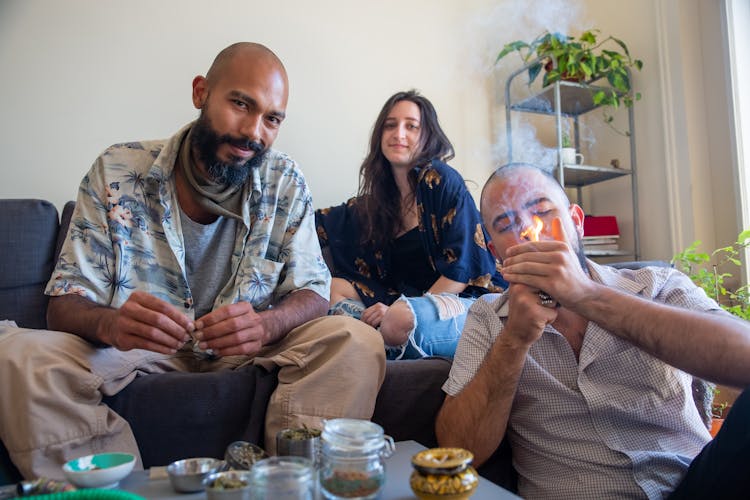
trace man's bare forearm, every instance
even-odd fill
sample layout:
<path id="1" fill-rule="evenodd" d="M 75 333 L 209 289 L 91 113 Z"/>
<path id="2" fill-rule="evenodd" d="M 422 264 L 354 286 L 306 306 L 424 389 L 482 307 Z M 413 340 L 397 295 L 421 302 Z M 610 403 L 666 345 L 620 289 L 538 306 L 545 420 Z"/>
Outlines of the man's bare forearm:
<path id="1" fill-rule="evenodd" d="M 274 343 L 281 339 L 291 330 L 313 319 L 326 315 L 329 307 L 329 301 L 312 291 L 303 289 L 286 296 L 283 301 L 274 307 L 258 313 L 261 317 L 268 334 L 269 339 L 268 343 Z"/>
<path id="2" fill-rule="evenodd" d="M 639 297 L 606 287 L 599 287 L 598 293 L 591 299 L 581 303 L 578 312 L 613 333 L 631 342 L 652 355 L 673 366 L 699 377 L 715 382 L 740 387 L 750 385 L 750 324 L 731 316 L 691 311 L 646 300 Z"/>
<path id="3" fill-rule="evenodd" d="M 515 393 L 529 347 L 512 345 L 504 341 L 501 336 L 495 343 L 482 364 L 473 380 L 455 397 L 447 396 L 437 417 L 436 428 L 438 443 L 445 447 L 460 447 L 470 450 L 474 455 L 474 465 L 480 465 L 490 457 L 504 437 Z"/>
<path id="4" fill-rule="evenodd" d="M 71 333 L 79 336 L 97 345 L 107 345 L 101 339 L 99 334 L 101 323 L 116 312 L 113 308 L 98 304 L 82 296 L 69 294 L 61 296 L 50 297 L 47 310 L 47 321 L 49 329 Z"/>

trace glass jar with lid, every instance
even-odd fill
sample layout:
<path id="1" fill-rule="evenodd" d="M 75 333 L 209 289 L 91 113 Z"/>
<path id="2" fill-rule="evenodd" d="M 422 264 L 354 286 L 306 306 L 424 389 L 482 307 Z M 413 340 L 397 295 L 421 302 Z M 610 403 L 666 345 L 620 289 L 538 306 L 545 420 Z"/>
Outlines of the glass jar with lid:
<path id="1" fill-rule="evenodd" d="M 390 436 L 385 435 L 381 426 L 366 420 L 340 418 L 325 421 L 321 437 L 322 450 L 320 476 L 321 490 L 325 498 L 333 500 L 346 499 L 374 499 L 378 497 L 385 483 L 386 476 L 384 459 L 391 456 L 395 448 L 393 440 Z"/>

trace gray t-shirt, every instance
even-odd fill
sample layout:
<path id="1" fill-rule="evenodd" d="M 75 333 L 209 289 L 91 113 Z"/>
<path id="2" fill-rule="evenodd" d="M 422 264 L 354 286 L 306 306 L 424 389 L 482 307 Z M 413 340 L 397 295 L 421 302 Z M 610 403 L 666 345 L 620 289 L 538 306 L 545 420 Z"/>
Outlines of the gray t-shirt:
<path id="1" fill-rule="evenodd" d="M 236 232 L 238 221 L 230 217 L 221 216 L 211 224 L 201 224 L 194 221 L 180 208 L 181 220 L 186 256 L 187 280 L 193 297 L 196 320 L 211 311 L 216 297 L 229 280 L 231 273 L 232 252 L 235 245 Z"/>

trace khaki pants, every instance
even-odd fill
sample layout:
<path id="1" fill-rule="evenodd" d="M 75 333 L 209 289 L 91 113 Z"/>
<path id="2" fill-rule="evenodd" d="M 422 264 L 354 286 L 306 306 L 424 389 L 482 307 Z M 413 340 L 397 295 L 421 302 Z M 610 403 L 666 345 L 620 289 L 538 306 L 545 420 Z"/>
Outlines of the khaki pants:
<path id="1" fill-rule="evenodd" d="M 369 419 L 374 411 L 375 399 L 385 374 L 385 354 L 381 335 L 365 324 L 350 318 L 329 316 L 311 321 L 293 330 L 280 342 L 265 347 L 255 359 L 233 356 L 210 361 L 198 359 L 189 352 L 166 355 L 140 350 L 123 352 L 113 348 L 98 348 L 74 335 L 58 332 L 0 327 L 0 439 L 8 450 L 12 460 L 24 477 L 62 478 L 61 463 L 80 456 L 107 451 L 120 451 L 135 454 L 141 467 L 139 451 L 130 427 L 127 422 L 101 402 L 103 395 L 114 395 L 128 385 L 136 376 L 171 371 L 212 371 L 236 368 L 248 363 L 255 363 L 266 367 L 279 366 L 279 383 L 269 402 L 266 420 L 266 449 L 275 452 L 275 433 L 284 427 L 320 426 L 323 418 L 347 417 Z"/>

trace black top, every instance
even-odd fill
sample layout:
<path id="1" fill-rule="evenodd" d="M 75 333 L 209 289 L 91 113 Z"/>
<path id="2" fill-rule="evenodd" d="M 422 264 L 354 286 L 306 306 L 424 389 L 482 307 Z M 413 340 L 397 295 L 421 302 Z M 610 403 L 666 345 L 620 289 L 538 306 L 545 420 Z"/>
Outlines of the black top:
<path id="1" fill-rule="evenodd" d="M 363 240 L 362 225 L 358 207 L 362 200 L 355 197 L 340 205 L 316 210 L 315 215 L 319 241 L 331 264 L 331 271 L 334 277 L 345 279 L 353 285 L 363 303 L 368 307 L 379 302 L 389 305 L 401 295 L 413 296 L 422 294 L 440 275 L 456 282 L 469 284 L 461 295 L 468 297 L 477 297 L 485 293 L 502 291 L 507 285 L 500 275 L 496 261 L 485 244 L 490 240 L 481 223 L 481 217 L 461 175 L 447 164 L 434 160 L 427 166 L 413 167 L 418 177 L 415 192 L 418 215 L 419 239 L 425 252 L 417 259 L 407 259 L 408 268 L 421 263 L 430 273 L 433 266 L 437 271 L 429 280 L 421 279 L 419 288 L 394 286 L 392 276 L 402 276 L 392 268 L 391 244 L 381 248 Z"/>
<path id="2" fill-rule="evenodd" d="M 394 240 L 392 247 L 390 281 L 392 285 L 398 288 L 405 284 L 409 288 L 416 289 L 415 293 L 420 295 L 429 289 L 441 275 L 432 267 L 422 242 L 418 227 L 415 227 Z"/>

